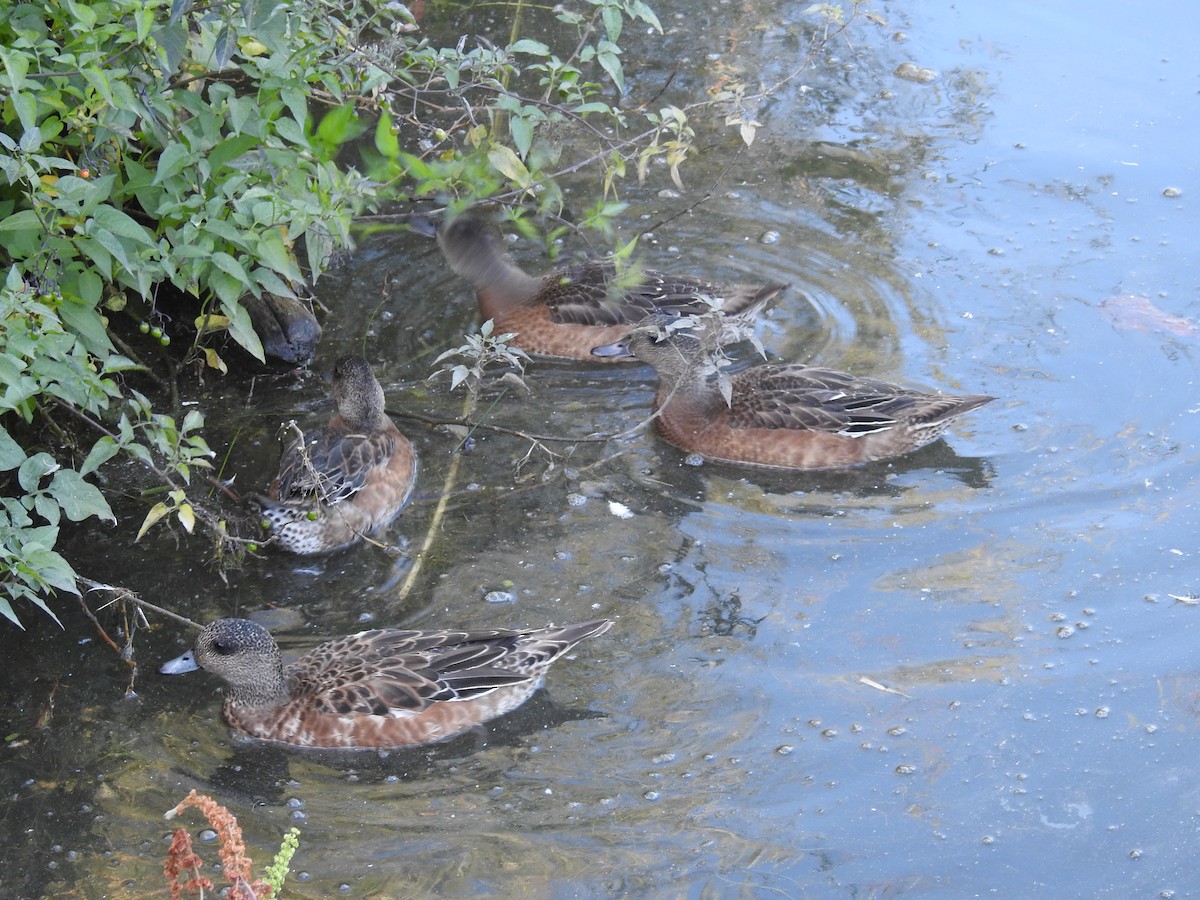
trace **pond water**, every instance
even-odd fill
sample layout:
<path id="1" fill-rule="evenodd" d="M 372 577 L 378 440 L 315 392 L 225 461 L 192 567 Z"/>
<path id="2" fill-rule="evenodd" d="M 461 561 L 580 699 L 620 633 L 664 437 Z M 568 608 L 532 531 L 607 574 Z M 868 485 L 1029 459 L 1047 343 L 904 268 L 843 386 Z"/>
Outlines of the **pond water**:
<path id="1" fill-rule="evenodd" d="M 221 722 L 214 678 L 160 679 L 152 671 L 192 639 L 170 622 L 138 638 L 136 680 L 72 609 L 64 632 L 30 613 L 27 636 L 4 630 L 5 733 L 0 891 L 5 897 L 162 895 L 169 809 L 196 786 L 236 813 L 255 863 L 266 864 L 292 824 L 302 831 L 285 896 L 1185 897 L 1200 891 L 1191 845 L 1200 812 L 1196 759 L 1200 704 L 1197 526 L 1197 329 L 1197 18 L 1190 4 L 1067 3 L 878 5 L 886 26 L 862 20 L 761 109 L 754 148 L 740 151 L 736 135 L 703 131 L 680 196 L 662 169 L 628 192 L 627 237 L 711 191 L 713 196 L 642 243 L 646 264 L 726 278 L 786 280 L 793 285 L 758 328 L 769 354 L 951 392 L 990 393 L 999 399 L 959 421 L 945 440 L 899 460 L 844 473 L 758 474 L 718 465 L 693 466 L 644 431 L 613 444 L 549 444 L 551 458 L 520 439 L 486 432 L 459 462 L 448 513 L 410 586 L 404 582 L 451 470 L 454 439 L 401 418 L 423 456 L 418 499 L 384 537 L 404 554 L 363 547 L 312 562 L 267 555 L 221 581 L 200 548 L 159 530 L 128 550 L 143 509 L 131 501 L 117 530 L 78 535 L 77 568 L 201 620 L 269 609 L 289 650 L 365 626 L 531 626 L 609 616 L 617 625 L 552 668 L 546 690 L 514 715 L 445 745 L 391 754 L 311 755 L 238 744 Z M 374 237 L 318 288 L 332 315 L 320 361 L 365 348 L 396 411 L 455 416 L 462 400 L 426 378 L 434 358 L 474 323 L 474 301 L 427 240 L 396 233 Z M 676 66 L 676 90 L 697 90 L 723 76 L 771 83 L 789 76 L 802 51 L 808 3 L 711 6 L 655 4 L 669 35 L 637 39 L 626 60 L 635 96 L 651 96 Z M 527 373 L 531 394 L 496 393 L 490 421 L 550 435 L 616 434 L 645 418 L 654 385 L 647 369 L 536 362 Z M 329 414 L 320 378 L 289 376 L 205 387 L 212 446 L 235 445 L 240 490 L 264 484 L 275 457 L 277 423 Z M 533 271 L 547 263 L 531 244 L 513 251 Z M 181 820 L 198 837 L 206 824 L 191 812 Z"/>

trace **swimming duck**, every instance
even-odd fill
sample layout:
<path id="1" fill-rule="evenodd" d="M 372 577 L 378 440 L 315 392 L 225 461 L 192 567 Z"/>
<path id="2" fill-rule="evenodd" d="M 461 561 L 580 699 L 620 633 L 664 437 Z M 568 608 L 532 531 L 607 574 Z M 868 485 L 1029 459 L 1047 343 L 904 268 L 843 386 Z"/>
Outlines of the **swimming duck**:
<path id="1" fill-rule="evenodd" d="M 534 630 L 434 631 L 373 630 L 330 640 L 285 667 L 277 643 L 263 627 L 249 620 L 227 618 L 211 622 L 200 632 L 193 649 L 161 666 L 162 674 L 181 674 L 203 668 L 226 681 L 223 715 L 233 730 L 257 739 L 302 747 L 360 749 L 414 746 L 447 739 L 519 707 L 538 689 L 549 666 L 582 639 L 608 631 L 610 619 Z"/>
<path id="2" fill-rule="evenodd" d="M 701 338 L 685 329 L 672 331 L 661 318 L 637 327 L 627 340 L 594 349 L 602 357 L 633 356 L 655 368 L 659 381 L 654 403 L 656 431 L 664 440 L 682 450 L 711 460 L 787 469 L 838 468 L 901 455 L 939 438 L 954 419 L 995 399 L 984 395 L 954 396 L 910 390 L 887 382 L 801 364 L 760 365 L 730 376 L 730 402 L 708 374 L 713 368 Z"/>
<path id="3" fill-rule="evenodd" d="M 724 284 L 648 270 L 631 270 L 619 274 L 612 261 L 594 260 L 573 264 L 538 277 L 527 274 L 509 259 L 494 232 L 478 218 L 467 213 L 437 230 L 437 240 L 452 270 L 475 285 L 481 317 L 493 320 L 496 332 L 514 332 L 513 346 L 542 356 L 611 362 L 618 358 L 593 356 L 590 349 L 625 338 L 632 328 L 652 313 L 703 314 L 718 308 L 727 315 L 752 315 L 787 287 L 784 283 Z"/>
<path id="4" fill-rule="evenodd" d="M 292 438 L 283 451 L 278 472 L 265 495 L 254 495 L 251 500 L 258 508 L 275 544 L 297 554 L 319 554 L 346 547 L 391 522 L 406 504 L 416 483 L 417 459 L 413 446 L 384 412 L 384 394 L 368 363 L 360 356 L 339 357 L 333 369 L 333 392 L 338 411 L 326 426 Z"/>

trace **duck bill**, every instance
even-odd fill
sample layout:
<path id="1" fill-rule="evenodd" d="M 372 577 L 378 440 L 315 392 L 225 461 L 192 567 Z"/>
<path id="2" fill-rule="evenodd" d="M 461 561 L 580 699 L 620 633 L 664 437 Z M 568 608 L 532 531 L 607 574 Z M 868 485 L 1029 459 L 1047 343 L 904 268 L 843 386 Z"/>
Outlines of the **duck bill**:
<path id="1" fill-rule="evenodd" d="M 594 356 L 604 358 L 619 358 L 631 356 L 626 339 L 612 343 L 593 347 L 590 352 Z"/>
<path id="2" fill-rule="evenodd" d="M 197 670 L 199 667 L 195 660 L 193 651 L 189 650 L 182 655 L 163 664 L 158 671 L 162 674 L 171 675 L 183 674 Z"/>

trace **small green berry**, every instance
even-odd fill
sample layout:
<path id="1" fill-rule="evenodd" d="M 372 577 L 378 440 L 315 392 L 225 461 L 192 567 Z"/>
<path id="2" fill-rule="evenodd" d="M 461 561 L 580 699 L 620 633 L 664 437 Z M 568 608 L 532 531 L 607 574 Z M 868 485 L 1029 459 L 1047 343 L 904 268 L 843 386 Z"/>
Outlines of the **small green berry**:
<path id="1" fill-rule="evenodd" d="M 160 339 L 163 333 L 162 329 L 158 326 L 154 326 L 149 330 L 152 337 L 156 339 Z"/>
<path id="2" fill-rule="evenodd" d="M 164 334 L 159 337 L 160 344 L 165 347 L 171 343 L 171 339 L 168 335 Z"/>
<path id="3" fill-rule="evenodd" d="M 271 526 L 270 520 L 264 519 L 260 520 L 260 527 L 266 530 L 270 530 Z"/>
<path id="4" fill-rule="evenodd" d="M 253 542 L 249 542 L 246 546 L 247 551 L 252 553 L 257 552 L 258 548 L 257 544 Z"/>
<path id="5" fill-rule="evenodd" d="M 144 335 L 150 333 L 150 326 L 148 322 L 143 320 L 139 323 L 138 330 Z"/>
<path id="6" fill-rule="evenodd" d="M 311 521 L 316 521 L 319 517 L 319 513 L 315 510 L 309 510 L 306 514 L 307 519 Z"/>

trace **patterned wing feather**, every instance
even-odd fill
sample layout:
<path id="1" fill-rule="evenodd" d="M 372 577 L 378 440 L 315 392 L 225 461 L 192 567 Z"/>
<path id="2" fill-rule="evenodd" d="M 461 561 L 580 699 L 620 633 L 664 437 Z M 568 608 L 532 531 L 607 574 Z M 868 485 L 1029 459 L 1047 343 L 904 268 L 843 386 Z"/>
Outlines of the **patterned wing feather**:
<path id="1" fill-rule="evenodd" d="M 720 307 L 730 292 L 758 294 L 762 291 L 756 286 L 729 286 L 712 283 L 688 276 L 670 275 L 649 270 L 625 272 L 618 275 L 612 262 L 592 261 L 571 266 L 547 278 L 557 278 L 557 283 L 547 284 L 542 295 L 555 323 L 600 326 L 636 324 L 655 312 L 674 315 L 703 314 Z M 739 308 L 747 305 L 739 298 Z M 779 292 L 777 287 L 769 296 Z"/>
<path id="2" fill-rule="evenodd" d="M 858 437 L 895 427 L 904 410 L 911 408 L 920 396 L 891 384 L 873 379 L 857 378 L 836 371 L 799 365 L 764 366 L 749 370 L 734 379 L 730 425 L 737 428 L 766 428 L 816 431 Z"/>
<path id="3" fill-rule="evenodd" d="M 318 498 L 329 505 L 344 500 L 362 489 L 370 471 L 386 465 L 397 447 L 395 433 L 384 432 L 371 436 L 328 429 L 289 443 L 282 456 L 278 478 L 273 493 L 276 499 L 285 501 L 305 498 Z"/>
<path id="4" fill-rule="evenodd" d="M 510 652 L 515 635 L 508 632 L 434 632 L 374 631 L 351 636 L 323 644 L 289 670 L 318 708 L 327 713 L 388 715 L 398 711 L 419 712 L 435 702 L 464 699 L 496 688 L 526 680 L 528 676 L 492 666 Z"/>

